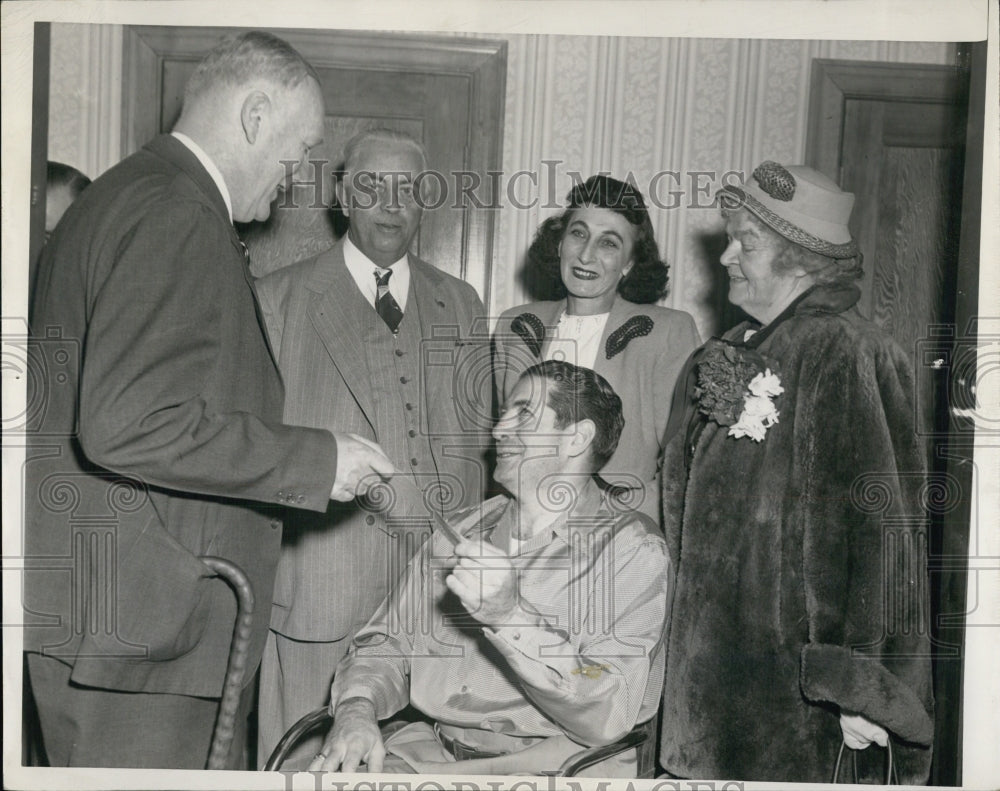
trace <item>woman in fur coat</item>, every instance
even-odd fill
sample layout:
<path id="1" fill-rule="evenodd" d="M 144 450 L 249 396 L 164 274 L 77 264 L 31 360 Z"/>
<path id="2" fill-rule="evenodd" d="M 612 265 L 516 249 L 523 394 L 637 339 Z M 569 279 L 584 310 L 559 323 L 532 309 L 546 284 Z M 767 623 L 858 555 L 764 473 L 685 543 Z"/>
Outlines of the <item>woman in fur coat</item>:
<path id="1" fill-rule="evenodd" d="M 729 299 L 753 318 L 706 344 L 690 360 L 677 387 L 688 396 L 671 417 L 663 471 L 665 528 L 677 571 L 664 694 L 660 764 L 674 777 L 829 783 L 842 743 L 846 745 L 841 781 L 850 781 L 855 758 L 861 781 L 884 782 L 886 744 L 891 741 L 899 781 L 907 784 L 927 782 L 933 727 L 927 608 L 926 545 L 921 502 L 925 463 L 914 425 L 913 377 L 908 357 L 890 338 L 858 314 L 860 255 L 847 227 L 854 197 L 811 168 L 764 162 L 743 187 L 725 187 L 720 193 L 729 244 L 720 260 L 730 276 Z"/>

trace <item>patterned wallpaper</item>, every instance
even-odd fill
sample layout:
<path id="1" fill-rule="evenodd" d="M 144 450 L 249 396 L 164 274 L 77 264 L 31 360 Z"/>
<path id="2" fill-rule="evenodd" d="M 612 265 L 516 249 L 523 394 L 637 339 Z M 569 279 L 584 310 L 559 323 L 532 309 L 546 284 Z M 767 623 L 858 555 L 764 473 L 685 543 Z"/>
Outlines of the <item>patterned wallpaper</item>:
<path id="1" fill-rule="evenodd" d="M 122 26 L 115 25 L 53 24 L 51 31 L 49 116 L 49 159 L 72 165 L 93 179 L 120 159 L 121 120 Z"/>
<path id="2" fill-rule="evenodd" d="M 85 120 L 84 109 L 86 98 L 82 77 L 82 64 L 85 46 L 85 35 L 89 26 L 82 25 L 54 24 L 51 31 L 48 159 L 63 162 L 79 169 L 92 178 L 98 175 L 83 168 L 86 157 L 85 149 L 89 142 L 84 139 L 83 128 Z"/>
<path id="3" fill-rule="evenodd" d="M 604 170 L 621 179 L 630 172 L 649 199 L 651 184 L 661 207 L 651 209 L 656 236 L 671 268 L 671 287 L 664 304 L 691 312 L 704 337 L 717 330 L 717 237 L 722 224 L 716 211 L 707 207 L 722 172 L 750 169 L 765 158 L 797 163 L 804 157 L 810 69 L 814 57 L 942 64 L 954 63 L 955 45 L 942 43 L 857 42 L 534 36 L 510 37 L 503 167 L 508 174 L 524 169 L 541 169 L 539 192 L 562 199 L 571 185 L 568 169 L 586 176 Z M 491 310 L 497 312 L 527 299 L 516 276 L 538 222 L 559 209 L 540 207 L 529 210 L 506 208 L 501 215 Z M 552 186 L 542 160 L 560 160 Z"/>
<path id="4" fill-rule="evenodd" d="M 814 57 L 947 64 L 955 62 L 956 45 L 933 42 L 815 41 L 510 35 L 509 43 L 503 167 L 508 179 L 521 170 L 537 174 L 537 186 L 523 175 L 515 183 L 519 206 L 507 204 L 500 213 L 490 310 L 494 314 L 528 299 L 519 277 L 523 256 L 540 221 L 556 212 L 571 184 L 570 170 L 585 176 L 604 170 L 621 179 L 630 172 L 645 194 L 663 206 L 651 209 L 656 236 L 671 267 L 671 289 L 664 304 L 692 312 L 704 337 L 717 330 L 719 294 L 716 277 L 719 217 L 708 205 L 722 172 L 751 169 L 762 160 L 801 161 L 804 151 L 810 65 Z M 114 26 L 53 24 L 50 107 L 50 158 L 63 160 L 94 177 L 116 161 L 120 147 L 121 27 Z"/>

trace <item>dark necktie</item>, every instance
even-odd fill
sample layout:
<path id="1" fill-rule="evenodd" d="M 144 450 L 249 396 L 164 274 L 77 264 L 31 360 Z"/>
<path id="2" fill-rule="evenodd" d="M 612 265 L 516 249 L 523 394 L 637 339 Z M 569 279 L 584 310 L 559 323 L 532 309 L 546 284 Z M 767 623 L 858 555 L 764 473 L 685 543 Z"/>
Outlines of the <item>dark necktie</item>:
<path id="1" fill-rule="evenodd" d="M 393 270 L 389 269 L 380 274 L 376 269 L 374 273 L 377 283 L 377 290 L 375 306 L 377 312 L 392 332 L 396 333 L 403 316 L 403 312 L 399 305 L 390 292 L 388 282 Z"/>

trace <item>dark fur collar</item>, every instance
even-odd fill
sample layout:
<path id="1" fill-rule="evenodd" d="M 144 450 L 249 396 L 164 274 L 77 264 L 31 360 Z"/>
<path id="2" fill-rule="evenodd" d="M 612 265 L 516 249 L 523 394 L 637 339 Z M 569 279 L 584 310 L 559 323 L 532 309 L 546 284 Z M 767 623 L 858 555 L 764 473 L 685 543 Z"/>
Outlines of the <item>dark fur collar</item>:
<path id="1" fill-rule="evenodd" d="M 838 285 L 829 285 L 819 284 L 811 287 L 794 300 L 778 317 L 765 326 L 754 320 L 742 322 L 722 336 L 724 340 L 744 345 L 750 348 L 756 348 L 785 321 L 797 315 L 839 314 L 853 307 L 860 298 L 860 290 L 852 284 Z M 741 340 L 749 329 L 758 330 L 745 343 Z"/>

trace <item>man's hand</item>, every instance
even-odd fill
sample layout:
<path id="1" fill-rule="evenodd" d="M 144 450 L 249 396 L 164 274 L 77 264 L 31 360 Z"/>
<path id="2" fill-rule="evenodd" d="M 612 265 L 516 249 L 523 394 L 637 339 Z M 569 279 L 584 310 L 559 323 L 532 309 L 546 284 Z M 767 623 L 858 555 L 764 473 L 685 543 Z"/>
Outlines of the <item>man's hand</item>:
<path id="1" fill-rule="evenodd" d="M 363 762 L 367 767 L 367 771 L 375 773 L 382 771 L 385 750 L 375 715 L 374 705 L 367 699 L 356 697 L 340 702 L 335 709 L 334 724 L 326 738 L 322 749 L 309 766 L 309 771 L 332 771 L 355 772 Z"/>
<path id="2" fill-rule="evenodd" d="M 887 745 L 889 737 L 885 729 L 859 714 L 842 711 L 840 721 L 844 741 L 849 748 L 856 750 L 866 749 L 873 741 L 883 747 Z"/>
<path id="3" fill-rule="evenodd" d="M 335 433 L 337 448 L 337 462 L 336 479 L 329 499 L 346 502 L 363 495 L 375 484 L 391 477 L 394 471 L 394 466 L 377 443 L 354 434 Z"/>
<path id="4" fill-rule="evenodd" d="M 446 579 L 446 585 L 460 600 L 473 617 L 482 623 L 493 626 L 501 625 L 509 621 L 517 609 L 517 589 L 515 573 L 509 556 L 488 542 L 462 541 L 453 549 L 459 561 Z"/>

